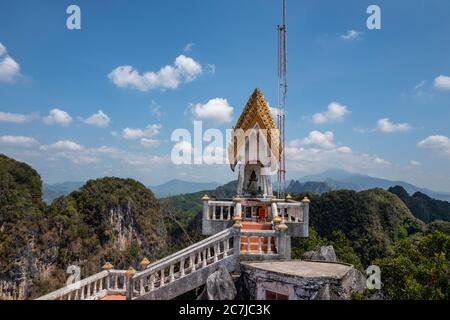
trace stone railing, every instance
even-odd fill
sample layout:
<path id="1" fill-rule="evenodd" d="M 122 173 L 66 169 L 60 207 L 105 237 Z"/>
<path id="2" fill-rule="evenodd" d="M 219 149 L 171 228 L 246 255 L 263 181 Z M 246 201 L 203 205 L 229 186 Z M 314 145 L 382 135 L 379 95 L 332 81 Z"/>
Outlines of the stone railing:
<path id="1" fill-rule="evenodd" d="M 99 299 L 109 294 L 124 294 L 127 290 L 127 283 L 124 270 L 105 270 L 55 291 L 39 298 L 36 300 L 94 300 Z"/>
<path id="2" fill-rule="evenodd" d="M 231 220 L 234 212 L 235 203 L 232 201 L 218 201 L 210 200 L 206 209 L 206 213 L 205 215 L 207 220 Z"/>
<path id="3" fill-rule="evenodd" d="M 135 274 L 130 280 L 130 289 L 127 295 L 127 299 L 170 299 L 202 285 L 206 280 L 212 269 L 216 268 L 223 262 L 228 264 L 229 269 L 234 269 L 237 259 L 235 253 L 239 251 L 238 242 L 233 241 L 236 237 L 236 231 L 230 228 L 214 235 L 189 247 L 179 251 L 152 264 L 148 265 L 146 269 Z"/>
<path id="4" fill-rule="evenodd" d="M 263 259 L 281 259 L 286 257 L 289 244 L 285 232 L 274 230 L 241 230 L 240 235 L 240 255 L 250 257 L 257 256 Z"/>
<path id="5" fill-rule="evenodd" d="M 286 222 L 290 222 L 299 223 L 303 222 L 304 216 L 304 209 L 305 205 L 303 203 L 295 202 L 297 203 L 285 202 L 278 202 L 277 205 L 280 217 L 282 218 L 282 221 Z"/>

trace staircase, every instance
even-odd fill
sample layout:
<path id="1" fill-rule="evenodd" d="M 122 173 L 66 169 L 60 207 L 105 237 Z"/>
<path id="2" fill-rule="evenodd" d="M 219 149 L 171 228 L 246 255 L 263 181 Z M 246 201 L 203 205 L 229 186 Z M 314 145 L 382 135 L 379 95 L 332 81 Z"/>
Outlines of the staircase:
<path id="1" fill-rule="evenodd" d="M 172 299 L 205 284 L 210 274 L 223 267 L 230 272 L 237 271 L 241 259 L 285 259 L 287 244 L 290 239 L 284 232 L 273 230 L 270 223 L 263 224 L 244 222 L 242 229 L 228 228 L 218 233 L 149 265 L 145 269 L 127 277 L 126 270 L 106 270 L 41 297 L 38 300 L 137 300 L 165 300 Z"/>
<path id="2" fill-rule="evenodd" d="M 241 236 L 240 241 L 241 241 L 240 248 L 241 253 L 244 253 L 248 255 L 257 254 L 276 254 L 277 252 L 275 241 L 275 237 L 268 237 L 252 236 Z M 242 222 L 242 230 L 244 234 L 248 234 L 254 231 L 268 231 L 272 230 L 272 224 L 270 223 Z M 259 234 L 264 234 L 264 232 L 259 232 Z M 268 245 L 270 241 L 270 246 Z"/>

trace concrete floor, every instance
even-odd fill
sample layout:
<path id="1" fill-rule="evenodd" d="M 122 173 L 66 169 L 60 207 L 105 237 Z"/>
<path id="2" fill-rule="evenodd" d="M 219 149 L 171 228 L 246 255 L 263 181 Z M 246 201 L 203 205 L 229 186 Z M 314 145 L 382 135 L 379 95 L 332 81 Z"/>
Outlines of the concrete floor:
<path id="1" fill-rule="evenodd" d="M 352 268 L 352 266 L 339 263 L 319 262 L 296 260 L 290 260 L 282 261 L 272 260 L 274 261 L 252 262 L 240 262 L 255 268 L 276 273 L 300 277 L 307 278 L 326 277 L 340 279 Z"/>

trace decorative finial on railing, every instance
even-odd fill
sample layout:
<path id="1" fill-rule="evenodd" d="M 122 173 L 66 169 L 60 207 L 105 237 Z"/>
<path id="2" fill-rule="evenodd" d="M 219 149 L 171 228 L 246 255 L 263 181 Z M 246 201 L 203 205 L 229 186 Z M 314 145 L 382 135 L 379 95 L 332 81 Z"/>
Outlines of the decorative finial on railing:
<path id="1" fill-rule="evenodd" d="M 109 262 L 106 262 L 102 267 L 103 270 L 108 270 L 106 271 L 113 269 L 113 265 Z"/>
<path id="2" fill-rule="evenodd" d="M 150 263 L 150 262 L 145 256 L 140 263 L 140 266 L 143 271 Z"/>
<path id="3" fill-rule="evenodd" d="M 203 201 L 208 201 L 210 199 L 208 195 L 206 194 L 200 199 Z"/>
<path id="4" fill-rule="evenodd" d="M 132 267 L 131 267 L 125 272 L 125 276 L 129 278 L 133 277 L 136 273 L 136 270 Z"/>
<path id="5" fill-rule="evenodd" d="M 240 202 L 241 200 L 241 198 L 239 194 L 237 196 L 236 194 L 233 198 L 233 201 L 236 202 Z"/>
<path id="6" fill-rule="evenodd" d="M 309 201 L 308 197 L 305 196 L 302 201 L 304 203 L 310 203 L 310 199 Z"/>
<path id="7" fill-rule="evenodd" d="M 287 201 L 288 200 L 292 200 L 293 197 L 289 194 L 286 196 Z"/>

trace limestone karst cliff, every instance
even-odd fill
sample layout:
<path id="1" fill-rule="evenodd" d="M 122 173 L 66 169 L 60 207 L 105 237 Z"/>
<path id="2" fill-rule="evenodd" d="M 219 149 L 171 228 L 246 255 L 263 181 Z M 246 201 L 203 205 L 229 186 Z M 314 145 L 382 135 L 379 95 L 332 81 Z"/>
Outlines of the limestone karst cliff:
<path id="1" fill-rule="evenodd" d="M 37 172 L 27 165 L 4 156 L 0 157 L 0 299 L 25 299 L 35 297 L 64 285 L 67 275 L 64 270 L 70 265 L 80 266 L 82 277 L 98 272 L 102 264 L 107 260 L 118 268 L 127 268 L 132 264 L 135 268 L 144 255 L 152 261 L 166 254 L 167 246 L 166 232 L 161 209 L 152 192 L 140 183 L 131 179 L 107 178 L 89 181 L 78 191 L 54 201 L 49 207 L 41 201 L 41 180 Z"/>

